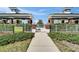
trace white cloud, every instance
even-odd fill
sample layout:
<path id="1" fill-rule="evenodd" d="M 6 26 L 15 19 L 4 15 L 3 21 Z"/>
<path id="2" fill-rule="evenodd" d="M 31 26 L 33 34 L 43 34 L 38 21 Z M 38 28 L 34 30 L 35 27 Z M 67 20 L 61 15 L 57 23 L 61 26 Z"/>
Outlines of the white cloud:
<path id="1" fill-rule="evenodd" d="M 11 13 L 11 10 L 7 7 L 0 7 L 0 13 Z"/>

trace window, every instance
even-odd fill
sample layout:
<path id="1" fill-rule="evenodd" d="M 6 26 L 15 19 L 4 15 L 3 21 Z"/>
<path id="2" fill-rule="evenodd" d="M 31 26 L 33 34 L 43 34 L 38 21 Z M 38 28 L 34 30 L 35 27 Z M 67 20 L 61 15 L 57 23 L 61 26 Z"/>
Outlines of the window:
<path id="1" fill-rule="evenodd" d="M 64 23 L 68 23 L 68 20 L 64 20 Z"/>
<path id="2" fill-rule="evenodd" d="M 78 24 L 78 20 L 77 21 L 76 19 L 75 24 Z"/>
<path id="3" fill-rule="evenodd" d="M 64 20 L 62 20 L 62 23 L 64 23 Z"/>
<path id="4" fill-rule="evenodd" d="M 50 23 L 50 20 L 47 21 Z"/>
<path id="5" fill-rule="evenodd" d="M 61 20 L 54 20 L 54 24 L 61 23 Z"/>

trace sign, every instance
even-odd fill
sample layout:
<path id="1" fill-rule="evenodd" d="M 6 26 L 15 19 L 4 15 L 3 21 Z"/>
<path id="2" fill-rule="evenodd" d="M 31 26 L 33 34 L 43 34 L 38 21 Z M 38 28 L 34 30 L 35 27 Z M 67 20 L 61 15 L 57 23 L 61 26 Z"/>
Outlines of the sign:
<path id="1" fill-rule="evenodd" d="M 14 31 L 15 33 L 19 32 L 23 32 L 23 27 L 14 27 Z"/>

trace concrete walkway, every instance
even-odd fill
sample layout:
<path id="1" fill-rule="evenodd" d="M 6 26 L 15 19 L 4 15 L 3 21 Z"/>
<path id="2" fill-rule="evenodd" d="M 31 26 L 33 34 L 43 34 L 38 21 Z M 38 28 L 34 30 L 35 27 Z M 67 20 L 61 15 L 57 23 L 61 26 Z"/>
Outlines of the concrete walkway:
<path id="1" fill-rule="evenodd" d="M 36 34 L 35 32 L 35 37 L 33 38 L 29 47 L 27 51 L 28 52 L 59 52 L 59 50 L 54 43 L 50 38 L 51 37 L 47 37 L 49 36 L 45 33 L 41 32 L 37 32 Z"/>

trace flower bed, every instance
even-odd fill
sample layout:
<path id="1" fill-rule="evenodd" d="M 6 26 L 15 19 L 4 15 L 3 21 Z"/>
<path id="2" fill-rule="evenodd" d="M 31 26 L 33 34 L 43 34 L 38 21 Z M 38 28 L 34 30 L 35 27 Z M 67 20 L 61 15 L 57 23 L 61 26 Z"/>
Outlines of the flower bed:
<path id="1" fill-rule="evenodd" d="M 66 33 L 56 32 L 52 32 L 48 34 L 53 40 L 57 40 L 61 41 L 65 40 L 74 44 L 79 44 L 79 35 L 77 34 L 72 34 Z"/>
<path id="2" fill-rule="evenodd" d="M 21 32 L 19 33 L 10 34 L 6 35 L 0 36 L 0 46 L 10 44 L 8 43 L 13 43 L 17 41 L 21 41 L 29 39 L 32 39 L 34 35 L 34 33 L 29 33 Z"/>

